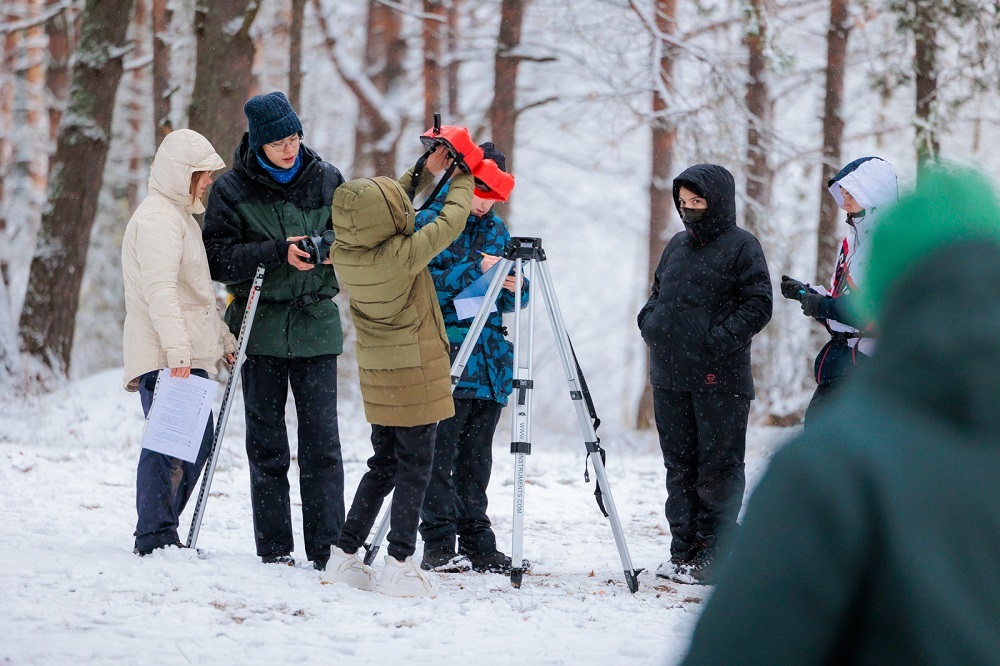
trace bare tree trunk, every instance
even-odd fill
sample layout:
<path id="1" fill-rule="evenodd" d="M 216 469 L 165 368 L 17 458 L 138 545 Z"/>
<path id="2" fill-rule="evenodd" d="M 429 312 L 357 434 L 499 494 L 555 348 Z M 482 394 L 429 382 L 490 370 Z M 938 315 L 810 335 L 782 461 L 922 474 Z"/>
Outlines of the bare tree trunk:
<path id="1" fill-rule="evenodd" d="M 146 90 L 145 67 L 140 66 L 128 72 L 128 84 L 126 90 L 130 91 L 129 98 L 125 105 L 128 128 L 128 140 L 130 153 L 126 189 L 126 200 L 127 210 L 134 211 L 138 206 L 146 169 L 146 158 L 149 151 L 148 143 L 142 135 L 149 106 L 149 98 Z M 132 22 L 134 51 L 131 56 L 135 59 L 140 59 L 150 51 L 150 27 L 148 23 L 150 18 L 147 8 L 147 0 L 134 0 L 135 6 Z"/>
<path id="2" fill-rule="evenodd" d="M 460 94 L 459 71 L 461 62 L 458 53 L 458 37 L 460 29 L 459 23 L 461 0 L 450 0 L 447 9 L 447 43 L 446 70 L 448 101 L 448 118 L 455 119 L 460 117 L 460 107 L 459 100 Z"/>
<path id="3" fill-rule="evenodd" d="M 69 369 L 75 321 L 91 228 L 93 224 L 109 145 L 115 94 L 122 74 L 125 41 L 133 0 L 86 0 L 79 50 L 90 57 L 77 59 L 73 67 L 67 116 L 63 118 L 52 166 L 47 207 L 42 219 L 42 227 L 31 266 L 27 293 L 20 319 L 19 332 L 23 349 L 40 365 L 32 371 L 37 379 L 65 376 Z"/>
<path id="4" fill-rule="evenodd" d="M 916 83 L 915 107 L 917 128 L 916 137 L 916 148 L 917 158 L 920 165 L 938 158 L 940 148 L 937 130 L 938 119 L 937 80 L 937 50 L 936 31 L 937 19 L 932 3 L 916 2 L 913 28 L 915 41 L 914 71 Z"/>
<path id="5" fill-rule="evenodd" d="M 302 67 L 302 50 L 304 15 L 306 0 L 291 0 L 289 38 L 289 100 L 293 108 L 300 109 L 303 72 Z"/>
<path id="6" fill-rule="evenodd" d="M 10 171 L 13 144 L 7 139 L 12 135 L 13 121 L 13 103 L 15 92 L 14 64 L 20 41 L 20 31 L 13 31 L 2 34 L 3 46 L 0 63 L 0 238 L 3 242 L 0 252 L 0 397 L 9 386 L 10 377 L 16 373 L 19 359 L 16 327 L 14 323 L 15 309 L 9 286 L 11 282 L 11 255 L 6 251 L 10 246 L 9 239 L 11 232 L 7 219 L 9 190 L 6 185 Z M 13 23 L 21 18 L 18 6 L 13 2 L 6 2 L 0 15 L 0 20 L 7 24 Z"/>
<path id="7" fill-rule="evenodd" d="M 70 8 L 65 8 L 47 20 L 45 27 L 49 44 L 48 63 L 46 69 L 46 87 L 48 99 L 49 129 L 49 139 L 53 147 L 57 139 L 60 121 L 66 104 L 70 82 L 70 56 L 75 48 L 73 17 Z M 60 4 L 61 0 L 47 0 L 47 6 L 52 7 Z"/>
<path id="8" fill-rule="evenodd" d="M 202 5 L 196 15 L 196 29 L 198 49 L 195 84 L 190 109 L 189 126 L 204 135 L 221 155 L 229 155 L 238 144 L 246 128 L 243 106 L 249 95 L 255 47 L 250 35 L 250 29 L 259 9 L 261 0 L 233 0 L 223 3 L 213 3 L 211 11 Z"/>
<path id="9" fill-rule="evenodd" d="M 431 127 L 433 123 L 433 115 L 441 110 L 441 78 L 442 74 L 441 59 L 441 34 L 445 24 L 445 15 L 443 9 L 442 0 L 423 0 L 423 47 L 424 127 Z"/>
<path id="10" fill-rule="evenodd" d="M 153 40 L 153 107 L 156 144 L 173 130 L 171 116 L 171 100 L 174 90 L 172 86 L 171 67 L 171 25 L 173 18 L 173 11 L 169 0 L 152 0 Z"/>
<path id="11" fill-rule="evenodd" d="M 384 96 L 400 84 L 405 72 L 403 63 L 406 51 L 406 44 L 401 31 L 401 14 L 378 0 L 369 0 L 364 61 L 364 71 L 377 91 Z M 395 141 L 386 141 L 393 129 L 389 122 L 364 94 L 358 94 L 359 116 L 356 128 L 353 170 L 355 174 L 395 174 Z"/>
<path id="12" fill-rule="evenodd" d="M 828 277 L 830 261 L 838 252 L 839 236 L 837 232 L 838 208 L 835 201 L 828 193 L 827 183 L 836 173 L 840 166 L 844 122 L 842 117 L 846 54 L 850 28 L 849 15 L 849 0 L 830 0 L 830 16 L 827 39 L 827 63 L 825 75 L 825 92 L 823 127 L 823 138 L 819 216 L 817 240 L 817 260 L 814 281 L 818 284 L 826 283 Z"/>
<path id="13" fill-rule="evenodd" d="M 502 0 L 501 9 L 501 21 L 494 61 L 495 80 L 494 85 L 494 95 L 488 114 L 491 127 L 491 138 L 494 144 L 505 153 L 507 170 L 514 173 L 515 127 L 517 116 L 517 77 L 520 60 L 514 53 L 521 41 L 522 28 L 525 0 Z"/>
<path id="14" fill-rule="evenodd" d="M 747 199 L 745 227 L 759 238 L 763 238 L 762 225 L 770 205 L 773 171 L 769 164 L 769 143 L 766 138 L 771 116 L 771 105 L 767 80 L 767 57 L 765 51 L 767 43 L 767 19 L 766 0 L 750 0 L 744 37 L 748 58 L 748 78 L 745 96 L 748 119 L 746 169 L 746 189 Z"/>
<path id="15" fill-rule="evenodd" d="M 652 284 L 661 254 L 670 236 L 671 212 L 674 208 L 672 186 L 673 164 L 673 152 L 676 135 L 676 126 L 667 117 L 669 102 L 667 96 L 672 89 L 675 50 L 670 41 L 676 32 L 676 0 L 655 0 L 655 17 L 654 52 L 659 54 L 653 59 L 656 67 L 652 97 L 651 154 L 651 175 L 649 187 L 649 238 L 647 272 L 648 284 Z M 654 423 L 652 387 L 646 380 L 639 403 L 635 426 L 639 429 L 649 429 Z M 646 354 L 643 375 L 648 377 L 649 360 Z"/>

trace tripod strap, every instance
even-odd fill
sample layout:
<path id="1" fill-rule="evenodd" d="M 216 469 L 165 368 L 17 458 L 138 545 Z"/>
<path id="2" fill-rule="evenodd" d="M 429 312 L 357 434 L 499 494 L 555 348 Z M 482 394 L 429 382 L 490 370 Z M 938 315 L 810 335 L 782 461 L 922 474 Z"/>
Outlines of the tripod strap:
<path id="1" fill-rule="evenodd" d="M 587 406 L 588 412 L 593 424 L 595 434 L 601 422 L 596 412 L 595 406 L 585 378 L 580 367 L 574 348 L 570 339 L 569 343 L 571 352 L 573 356 L 574 363 L 582 394 Z M 598 444 L 600 440 L 598 437 Z"/>
<path id="2" fill-rule="evenodd" d="M 422 174 L 426 161 L 432 153 L 432 151 L 428 150 L 418 159 L 414 166 L 411 181 L 409 186 L 407 189 L 407 194 L 412 203 L 416 194 L 416 190 Z"/>
<path id="3" fill-rule="evenodd" d="M 425 200 L 417 211 L 421 211 L 426 209 L 431 205 L 445 185 L 450 179 L 454 172 L 457 164 L 453 162 L 444 173 L 429 196 Z"/>
<path id="4" fill-rule="evenodd" d="M 595 499 L 599 508 L 603 514 L 605 518 L 610 517 L 603 502 L 603 494 L 602 494 L 599 481 L 595 483 Z M 587 456 L 585 459 L 585 472 L 584 477 L 586 483 L 590 481 L 588 463 L 591 452 L 588 452 Z M 599 454 L 603 465 L 606 460 L 606 451 L 600 447 L 598 443 L 594 452 Z"/>
<path id="5" fill-rule="evenodd" d="M 585 378 L 581 369 L 571 341 L 567 335 L 582 395 L 594 428 L 596 441 L 588 444 L 588 449 L 593 447 L 593 451 L 589 450 L 585 461 L 585 472 L 584 476 L 585 482 L 590 482 L 588 464 L 590 455 L 595 452 L 601 456 L 602 467 L 606 460 L 606 451 L 600 447 L 600 437 L 595 434 L 601 422 L 596 412 L 595 406 Z M 596 481 L 594 495 L 599 508 L 605 517 L 610 517 L 603 503 L 603 496 L 599 481 Z"/>

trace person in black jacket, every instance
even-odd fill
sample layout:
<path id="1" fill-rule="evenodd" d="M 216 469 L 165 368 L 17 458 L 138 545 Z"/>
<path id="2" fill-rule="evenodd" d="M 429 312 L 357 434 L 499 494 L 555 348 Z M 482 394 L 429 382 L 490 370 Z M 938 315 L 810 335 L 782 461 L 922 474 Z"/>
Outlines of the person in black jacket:
<path id="1" fill-rule="evenodd" d="M 224 317 L 234 335 L 239 333 L 256 267 L 263 264 L 266 271 L 242 369 L 242 377 L 256 549 L 263 562 L 294 565 L 288 474 L 291 456 L 285 422 L 285 408 L 289 385 L 293 393 L 298 421 L 298 450 L 305 550 L 316 569 L 324 569 L 345 519 L 344 479 L 337 413 L 337 356 L 342 352 L 343 338 L 338 306 L 332 299 L 340 290 L 329 256 L 315 257 L 297 245 L 304 237 L 315 238 L 331 228 L 331 205 L 334 191 L 345 181 L 339 170 L 301 143 L 302 124 L 284 95 L 278 91 L 250 98 L 244 107 L 249 129 L 235 153 L 233 169 L 218 179 L 209 196 L 203 233 L 212 279 L 226 284 L 233 299 Z"/>
<path id="2" fill-rule="evenodd" d="M 665 511 L 671 532 L 670 560 L 657 567 L 657 576 L 689 583 L 710 582 L 720 550 L 718 541 L 735 527 L 745 486 L 744 464 L 746 428 L 754 389 L 751 371 L 751 339 L 769 322 L 772 311 L 772 288 L 761 244 L 752 234 L 736 226 L 735 183 L 731 173 L 720 165 L 698 164 L 687 169 L 673 181 L 674 201 L 685 227 L 667 244 L 656 270 L 650 297 L 638 314 L 638 326 L 649 348 L 655 419 L 666 470 L 667 497 Z"/>

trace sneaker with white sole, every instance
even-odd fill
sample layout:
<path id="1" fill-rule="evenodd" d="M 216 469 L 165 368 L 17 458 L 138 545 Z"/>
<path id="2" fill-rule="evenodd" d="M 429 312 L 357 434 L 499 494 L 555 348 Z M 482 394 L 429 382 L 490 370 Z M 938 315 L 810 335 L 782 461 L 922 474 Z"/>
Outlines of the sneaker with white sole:
<path id="1" fill-rule="evenodd" d="M 389 596 L 400 597 L 436 597 L 436 588 L 410 556 L 401 562 L 390 555 L 386 555 L 384 567 L 377 583 L 376 590 Z"/>
<path id="2" fill-rule="evenodd" d="M 357 553 L 348 553 L 336 546 L 332 546 L 330 558 L 327 563 L 323 576 L 324 580 L 333 583 L 344 583 L 354 588 L 363 590 L 372 591 L 376 589 L 376 572 L 364 563 Z"/>

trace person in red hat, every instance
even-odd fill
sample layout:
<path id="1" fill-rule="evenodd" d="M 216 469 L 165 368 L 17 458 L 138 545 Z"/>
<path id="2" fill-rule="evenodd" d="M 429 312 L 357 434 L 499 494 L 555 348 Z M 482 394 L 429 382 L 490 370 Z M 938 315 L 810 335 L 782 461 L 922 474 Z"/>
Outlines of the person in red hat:
<path id="1" fill-rule="evenodd" d="M 497 311 L 490 314 L 453 394 L 456 414 L 438 425 L 432 472 L 421 510 L 420 532 L 424 543 L 421 569 L 440 572 L 462 572 L 471 569 L 481 572 L 510 573 L 512 558 L 499 551 L 487 512 L 487 487 L 491 476 L 493 435 L 512 389 L 513 347 L 504 334 L 502 312 L 514 311 L 515 277 L 508 277 L 497 301 Z M 507 201 L 514 185 L 514 177 L 506 171 L 505 155 L 490 142 L 481 144 L 484 159 L 472 169 L 476 184 L 466 228 L 450 246 L 434 258 L 428 266 L 435 285 L 454 362 L 474 319 L 459 320 L 454 303 L 455 297 L 498 262 L 511 238 L 504 221 L 492 211 L 496 201 Z M 416 229 L 436 219 L 448 193 L 446 185 L 432 203 L 416 215 Z M 522 308 L 528 301 L 528 284 L 522 286 Z"/>

